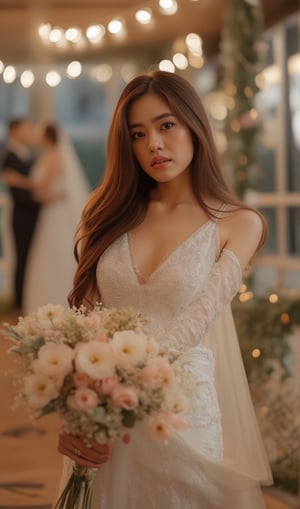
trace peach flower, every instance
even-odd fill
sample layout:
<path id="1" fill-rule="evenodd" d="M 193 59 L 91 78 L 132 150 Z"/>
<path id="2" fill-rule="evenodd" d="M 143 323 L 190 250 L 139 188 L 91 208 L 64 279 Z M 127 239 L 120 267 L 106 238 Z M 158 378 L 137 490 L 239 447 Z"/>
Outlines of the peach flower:
<path id="1" fill-rule="evenodd" d="M 141 371 L 141 376 L 142 380 L 152 386 L 171 386 L 174 381 L 174 374 L 172 370 L 168 360 L 164 357 L 161 356 L 149 361 L 145 367 Z"/>
<path id="2" fill-rule="evenodd" d="M 111 397 L 112 401 L 115 406 L 123 408 L 127 410 L 131 410 L 136 407 L 138 403 L 138 399 L 137 395 L 131 388 L 122 386 L 123 385 L 118 385 L 112 390 Z"/>
<path id="3" fill-rule="evenodd" d="M 95 408 L 99 403 L 99 399 L 97 394 L 92 390 L 88 388 L 84 388 L 77 389 L 73 395 L 68 398 L 68 405 L 76 410 L 82 411 L 86 411 L 90 409 Z"/>
<path id="4" fill-rule="evenodd" d="M 117 363 L 119 367 L 126 369 L 130 369 L 134 366 L 143 361 L 146 355 L 146 344 L 147 346 L 146 336 L 142 333 L 138 333 L 128 330 L 130 331 L 119 331 L 115 333 L 113 337 L 112 344 L 116 352 L 117 358 Z"/>
<path id="5" fill-rule="evenodd" d="M 66 375 L 72 371 L 72 363 L 74 355 L 74 350 L 68 346 L 63 344 L 57 344 L 52 342 L 48 342 L 39 349 L 38 354 L 38 358 L 32 362 L 32 367 L 35 373 L 41 373 L 49 376 L 60 377 L 62 378 Z"/>
<path id="6" fill-rule="evenodd" d="M 24 380 L 24 384 L 23 393 L 25 396 L 30 407 L 34 409 L 42 408 L 48 403 L 54 399 L 58 397 L 59 393 L 55 383 L 50 378 L 43 374 L 34 374 L 27 376 Z"/>
<path id="7" fill-rule="evenodd" d="M 82 343 L 78 345 L 76 353 L 75 362 L 77 370 L 86 374 L 92 378 L 101 380 L 102 379 L 114 375 L 115 371 L 115 354 L 110 344 L 100 342 L 96 340 L 93 340 L 86 343 Z"/>
<path id="8" fill-rule="evenodd" d="M 91 381 L 91 379 L 86 373 L 80 372 L 75 372 L 73 376 L 73 382 L 75 386 L 77 389 L 89 387 L 88 386 Z"/>
<path id="9" fill-rule="evenodd" d="M 158 414 L 148 417 L 147 422 L 150 434 L 152 438 L 160 440 L 167 440 L 171 437 L 174 432 L 173 426 L 171 425 L 163 414 Z"/>
<path id="10" fill-rule="evenodd" d="M 114 376 L 108 377 L 107 377 L 102 380 L 101 389 L 104 394 L 110 394 L 112 391 L 117 385 L 119 381 L 118 377 L 115 375 Z"/>

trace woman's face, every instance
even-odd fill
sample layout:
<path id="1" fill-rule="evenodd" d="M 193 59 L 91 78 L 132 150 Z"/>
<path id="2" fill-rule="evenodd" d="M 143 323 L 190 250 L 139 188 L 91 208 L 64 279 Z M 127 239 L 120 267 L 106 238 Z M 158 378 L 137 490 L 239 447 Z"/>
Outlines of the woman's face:
<path id="1" fill-rule="evenodd" d="M 140 165 L 147 174 L 159 183 L 167 182 L 179 177 L 184 171 L 189 171 L 194 152 L 192 137 L 190 130 L 170 109 L 169 105 L 159 96 L 153 93 L 147 93 L 132 104 L 129 109 L 128 116 L 128 125 L 132 141 L 132 147 L 135 156 Z"/>

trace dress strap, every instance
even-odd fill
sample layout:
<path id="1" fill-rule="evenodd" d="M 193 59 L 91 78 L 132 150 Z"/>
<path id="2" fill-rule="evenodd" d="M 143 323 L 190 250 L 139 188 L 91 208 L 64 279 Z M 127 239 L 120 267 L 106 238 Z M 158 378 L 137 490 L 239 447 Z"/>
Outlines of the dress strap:
<path id="1" fill-rule="evenodd" d="M 217 211 L 215 215 L 215 218 L 218 219 L 221 217 L 223 211 L 227 208 L 227 204 L 226 203 L 222 203 L 218 210 Z"/>

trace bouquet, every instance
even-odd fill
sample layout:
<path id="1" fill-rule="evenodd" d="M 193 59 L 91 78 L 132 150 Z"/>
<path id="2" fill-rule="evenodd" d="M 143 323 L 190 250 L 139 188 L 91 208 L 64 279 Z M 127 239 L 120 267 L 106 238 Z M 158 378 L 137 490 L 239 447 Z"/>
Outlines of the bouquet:
<path id="1" fill-rule="evenodd" d="M 108 309 L 98 304 L 91 311 L 83 307 L 66 309 L 59 305 L 49 304 L 20 319 L 16 325 L 4 324 L 4 335 L 15 342 L 10 352 L 19 356 L 24 369 L 20 379 L 21 385 L 17 398 L 28 406 L 34 418 L 39 418 L 49 413 L 60 414 L 64 432 L 83 436 L 88 445 L 91 438 L 102 444 L 122 439 L 137 422 L 143 420 L 153 438 L 167 440 L 178 430 L 187 426 L 184 418 L 185 400 L 178 369 L 160 349 L 158 341 L 148 333 L 145 320 L 133 309 Z M 56 509 L 90 508 L 91 504 L 92 483 L 96 470 L 74 464 L 72 474 L 56 505 Z"/>

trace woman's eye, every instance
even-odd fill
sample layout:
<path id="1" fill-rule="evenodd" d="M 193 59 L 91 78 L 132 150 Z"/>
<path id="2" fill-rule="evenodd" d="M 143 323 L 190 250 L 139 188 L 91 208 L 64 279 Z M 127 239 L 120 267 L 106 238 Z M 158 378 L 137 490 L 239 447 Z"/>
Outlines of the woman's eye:
<path id="1" fill-rule="evenodd" d="M 144 133 L 142 132 L 132 132 L 130 135 L 132 140 L 136 140 L 144 136 Z"/>
<path id="2" fill-rule="evenodd" d="M 175 124 L 174 122 L 169 121 L 164 123 L 163 123 L 161 127 L 162 130 L 168 130 L 172 128 Z"/>

